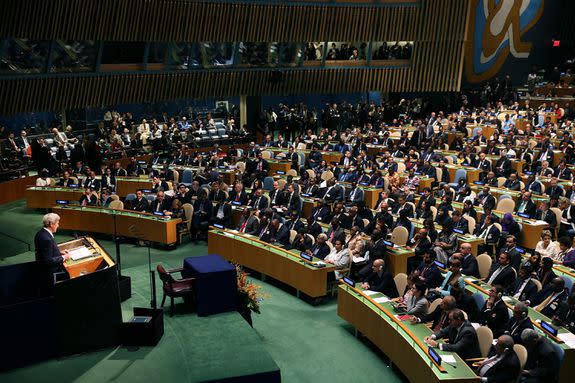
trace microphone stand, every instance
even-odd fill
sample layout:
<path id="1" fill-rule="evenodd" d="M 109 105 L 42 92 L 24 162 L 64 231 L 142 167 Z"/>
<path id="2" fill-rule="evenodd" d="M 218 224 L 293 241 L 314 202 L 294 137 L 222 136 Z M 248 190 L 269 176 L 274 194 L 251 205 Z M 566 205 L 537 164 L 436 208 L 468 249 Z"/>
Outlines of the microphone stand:
<path id="1" fill-rule="evenodd" d="M 151 295 L 150 300 L 150 305 L 153 309 L 157 309 L 156 289 L 155 272 L 152 268 L 151 261 L 151 241 L 145 241 L 148 249 L 148 264 L 149 270 L 150 292 Z M 132 235 L 132 236 L 141 241 L 145 240 L 144 239 L 144 235 L 136 225 L 131 225 L 128 229 Z"/>

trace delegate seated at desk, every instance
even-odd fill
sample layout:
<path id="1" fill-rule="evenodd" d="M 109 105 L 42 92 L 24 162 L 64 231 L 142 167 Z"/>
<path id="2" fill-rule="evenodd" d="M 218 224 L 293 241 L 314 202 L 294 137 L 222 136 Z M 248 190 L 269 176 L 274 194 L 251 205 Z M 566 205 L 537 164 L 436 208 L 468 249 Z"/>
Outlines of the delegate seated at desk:
<path id="1" fill-rule="evenodd" d="M 449 313 L 449 326 L 429 336 L 425 337 L 424 342 L 431 347 L 437 347 L 441 350 L 455 352 L 463 359 L 468 359 L 480 357 L 481 355 L 478 338 L 475 330 L 471 323 L 465 320 L 463 310 L 455 309 Z M 438 339 L 448 338 L 449 343 L 438 343 Z"/>
<path id="2" fill-rule="evenodd" d="M 67 251 L 60 252 L 57 244 L 54 239 L 54 233 L 56 233 L 59 226 L 60 217 L 54 213 L 49 213 L 43 216 L 43 228 L 37 232 L 34 239 L 36 262 L 38 264 L 42 274 L 41 283 L 43 287 L 49 288 L 54 284 L 54 273 L 67 273 L 62 263 L 71 258 Z"/>
<path id="3" fill-rule="evenodd" d="M 390 272 L 385 269 L 385 263 L 383 259 L 376 259 L 371 266 L 371 273 L 367 275 L 364 279 L 361 286 L 363 289 L 368 290 L 381 292 L 390 298 L 395 298 L 399 296 L 395 282 Z"/>

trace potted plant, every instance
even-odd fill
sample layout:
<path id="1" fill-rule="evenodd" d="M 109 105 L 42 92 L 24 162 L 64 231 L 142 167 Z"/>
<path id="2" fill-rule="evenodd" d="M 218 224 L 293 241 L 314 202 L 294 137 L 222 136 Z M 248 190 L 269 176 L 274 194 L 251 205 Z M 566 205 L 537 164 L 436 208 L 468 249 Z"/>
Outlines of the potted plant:
<path id="1" fill-rule="evenodd" d="M 238 299 L 237 309 L 244 319 L 253 327 L 251 315 L 252 311 L 260 315 L 260 303 L 263 299 L 264 295 L 261 291 L 261 286 L 255 284 L 248 280 L 249 274 L 243 270 L 243 268 L 239 265 L 235 264 L 237 277 L 237 301 Z"/>

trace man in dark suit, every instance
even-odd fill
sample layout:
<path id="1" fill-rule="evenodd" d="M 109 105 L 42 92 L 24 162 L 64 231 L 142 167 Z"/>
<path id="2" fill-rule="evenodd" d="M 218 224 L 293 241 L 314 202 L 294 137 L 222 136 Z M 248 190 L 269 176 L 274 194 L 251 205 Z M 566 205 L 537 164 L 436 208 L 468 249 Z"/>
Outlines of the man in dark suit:
<path id="1" fill-rule="evenodd" d="M 343 242 L 345 242 L 345 232 L 343 227 L 341 227 L 339 219 L 335 218 L 333 218 L 330 223 L 330 226 L 326 234 L 329 242 L 335 245 L 335 241 L 339 239 Z"/>
<path id="2" fill-rule="evenodd" d="M 494 338 L 503 334 L 506 325 L 509 319 L 509 315 L 507 307 L 505 303 L 502 299 L 504 290 L 502 286 L 496 285 L 491 287 L 488 298 L 480 312 L 480 318 L 479 323 L 488 327 L 492 330 Z"/>
<path id="3" fill-rule="evenodd" d="M 371 266 L 371 273 L 365 277 L 362 284 L 362 288 L 366 290 L 377 291 L 383 293 L 389 298 L 395 298 L 399 296 L 394 279 L 390 272 L 385 270 L 385 264 L 383 259 L 376 259 Z"/>
<path id="4" fill-rule="evenodd" d="M 531 196 L 531 192 L 530 192 L 525 191 L 522 196 L 521 199 L 517 205 L 516 210 L 515 208 L 516 213 L 520 213 L 528 215 L 529 218 L 533 218 L 535 216 L 536 210 L 536 206 L 534 202 L 532 201 Z"/>
<path id="5" fill-rule="evenodd" d="M 285 246 L 289 245 L 290 233 L 289 229 L 285 225 L 280 222 L 278 218 L 274 218 L 271 222 L 271 228 L 272 234 L 270 242 L 273 243 Z"/>
<path id="6" fill-rule="evenodd" d="M 467 315 L 470 322 L 477 322 L 479 319 L 479 308 L 476 303 L 472 296 L 467 293 L 464 288 L 460 287 L 459 285 L 451 286 L 451 296 L 455 298 L 457 308 L 464 311 Z"/>
<path id="7" fill-rule="evenodd" d="M 522 340 L 528 352 L 527 360 L 525 364 L 524 369 L 521 373 L 521 382 L 526 383 L 544 383 L 556 381 L 560 367 L 559 364 L 559 358 L 553 347 L 548 340 L 541 336 L 533 329 L 524 329 L 521 335 Z"/>
<path id="8" fill-rule="evenodd" d="M 169 187 L 166 181 L 159 178 L 160 177 L 154 176 L 152 180 L 152 191 L 156 193 L 161 190 L 162 191 L 168 191 Z"/>
<path id="9" fill-rule="evenodd" d="M 294 230 L 299 233 L 304 231 L 305 225 L 301 220 L 299 215 L 297 211 L 292 211 L 290 215 L 290 219 L 285 222 L 284 224 L 288 230 Z"/>
<path id="10" fill-rule="evenodd" d="M 460 250 L 459 254 L 461 258 L 461 270 L 462 274 L 479 278 L 479 272 L 477 260 L 472 253 L 472 248 L 471 244 L 467 243 L 462 243 L 459 250 Z"/>
<path id="11" fill-rule="evenodd" d="M 273 184 L 273 188 L 270 192 L 269 194 L 270 200 L 270 207 L 280 206 L 283 202 L 283 191 L 280 189 L 278 181 L 274 181 Z"/>
<path id="12" fill-rule="evenodd" d="M 541 290 L 532 305 L 536 311 L 540 312 L 549 318 L 552 318 L 557 312 L 561 303 L 567 299 L 568 292 L 565 289 L 565 281 L 560 277 L 555 277 L 546 287 Z"/>
<path id="13" fill-rule="evenodd" d="M 322 200 L 318 200 L 318 205 L 313 208 L 311 212 L 311 217 L 315 221 L 322 222 L 326 223 L 329 222 L 330 216 L 330 212 L 329 207 L 324 203 L 326 202 Z"/>
<path id="14" fill-rule="evenodd" d="M 326 242 L 327 242 L 327 236 L 322 233 L 317 236 L 316 241 L 316 242 L 311 249 L 306 251 L 308 255 L 311 255 L 317 258 L 323 259 L 330 253 L 330 249 Z"/>
<path id="15" fill-rule="evenodd" d="M 496 162 L 494 170 L 497 177 L 507 177 L 511 174 L 512 168 L 512 164 L 508 157 L 504 154 L 502 154 L 500 158 Z"/>
<path id="16" fill-rule="evenodd" d="M 482 191 L 482 192 L 478 194 L 476 199 L 478 203 L 476 204 L 481 206 L 485 209 L 491 210 L 495 207 L 496 203 L 496 199 L 495 198 L 490 192 L 490 188 L 487 186 L 485 186 Z"/>
<path id="17" fill-rule="evenodd" d="M 476 358 L 481 356 L 477 334 L 471 323 L 465 320 L 463 311 L 454 308 L 449 314 L 449 326 L 437 332 L 430 336 L 425 337 L 424 341 L 431 347 L 437 347 L 442 351 L 456 352 L 462 359 L 467 359 Z M 448 337 L 449 343 L 438 343 L 438 340 Z"/>
<path id="18" fill-rule="evenodd" d="M 236 230 L 242 233 L 254 234 L 259 226 L 259 222 L 257 217 L 252 213 L 256 211 L 251 209 L 246 208 L 243 213 L 238 226 Z"/>
<path id="19" fill-rule="evenodd" d="M 462 217 L 461 212 L 460 212 L 456 210 L 452 212 L 452 218 L 451 216 L 453 230 L 454 229 L 456 229 L 464 234 L 468 234 L 469 232 L 468 222 L 466 218 Z"/>
<path id="20" fill-rule="evenodd" d="M 433 249 L 430 248 L 423 253 L 423 260 L 420 264 L 415 271 L 419 278 L 421 282 L 425 283 L 429 288 L 434 288 L 440 286 L 443 280 L 443 278 L 440 271 L 435 263 L 436 255 Z"/>
<path id="21" fill-rule="evenodd" d="M 242 205 L 246 205 L 248 201 L 248 197 L 246 193 L 243 189 L 243 184 L 239 182 L 237 182 L 233 190 L 229 193 L 229 196 L 228 201 L 234 203 Z"/>
<path id="22" fill-rule="evenodd" d="M 96 195 L 94 195 L 93 190 L 89 187 L 87 187 L 84 192 L 80 198 L 79 202 L 81 206 L 96 206 L 98 201 L 98 199 Z"/>
<path id="23" fill-rule="evenodd" d="M 554 230 L 557 225 L 557 217 L 554 212 L 550 210 L 550 205 L 549 201 L 541 201 L 538 208 L 535 213 L 533 218 L 537 220 L 546 221 L 549 225 L 549 230 Z"/>
<path id="24" fill-rule="evenodd" d="M 504 333 L 512 337 L 516 344 L 522 344 L 521 334 L 524 329 L 528 328 L 533 329 L 533 325 L 529 317 L 528 312 L 528 306 L 522 302 L 517 302 L 513 308 L 513 314 L 507 323 L 505 328 Z"/>
<path id="25" fill-rule="evenodd" d="M 356 182 L 352 182 L 351 188 L 346 193 L 346 201 L 348 201 L 352 203 L 356 203 L 360 201 L 363 201 L 364 197 L 364 193 L 363 189 L 357 187 L 357 183 Z"/>
<path id="26" fill-rule="evenodd" d="M 63 263 L 70 258 L 66 250 L 61 253 L 54 239 L 54 234 L 58 230 L 60 218 L 56 213 L 49 213 L 43 216 L 43 228 L 36 234 L 34 239 L 35 249 L 35 254 L 36 262 L 42 275 L 39 281 L 42 287 L 49 290 L 53 286 L 55 273 L 66 272 Z"/>
<path id="27" fill-rule="evenodd" d="M 367 241 L 364 247 L 364 257 L 368 259 L 367 264 L 360 269 L 357 273 L 360 280 L 365 279 L 372 271 L 371 267 L 375 260 L 380 259 L 386 260 L 387 252 L 387 248 L 384 242 L 384 238 L 382 232 L 378 229 L 374 229 L 371 235 L 370 240 Z"/>
<path id="28" fill-rule="evenodd" d="M 445 328 L 449 325 L 449 314 L 452 310 L 456 309 L 456 301 L 453 296 L 447 295 L 449 296 L 444 297 L 441 302 L 436 308 L 433 312 L 424 315 L 420 318 L 414 316 L 411 321 L 413 323 L 427 323 L 431 322 L 431 329 L 433 332 L 437 332 Z"/>
<path id="29" fill-rule="evenodd" d="M 156 198 L 151 204 L 150 210 L 152 213 L 157 212 L 161 212 L 163 213 L 170 210 L 172 202 L 170 197 L 165 195 L 166 194 L 162 191 L 158 191 L 156 194 Z"/>
<path id="30" fill-rule="evenodd" d="M 93 171 L 91 171 L 88 178 L 85 180 L 84 184 L 84 188 L 90 188 L 93 190 L 100 190 L 101 186 L 100 180 L 96 179 L 96 173 Z"/>
<path id="31" fill-rule="evenodd" d="M 537 294 L 537 287 L 531 279 L 531 266 L 528 264 L 524 264 L 519 268 L 518 276 L 515 282 L 507 288 L 507 294 L 520 301 L 524 302 L 528 305 L 533 301 L 534 301 Z"/>
<path id="32" fill-rule="evenodd" d="M 334 202 L 343 201 L 344 197 L 344 192 L 343 187 L 335 183 L 335 179 L 332 179 L 327 182 L 327 186 L 321 195 L 324 200 L 330 203 Z"/>
<path id="33" fill-rule="evenodd" d="M 501 252 L 505 252 L 508 254 L 510 265 L 514 268 L 517 273 L 521 264 L 522 259 L 522 255 L 519 251 L 517 247 L 517 241 L 514 235 L 508 235 L 505 239 L 505 246 L 502 247 Z"/>
<path id="34" fill-rule="evenodd" d="M 137 189 L 136 194 L 136 198 L 132 203 L 132 210 L 141 212 L 145 212 L 148 211 L 149 203 L 149 202 L 144 196 L 142 191 Z"/>
<path id="35" fill-rule="evenodd" d="M 555 199 L 559 199 L 559 197 L 563 196 L 564 193 L 564 189 L 560 186 L 558 185 L 558 181 L 556 178 L 552 178 L 549 183 L 549 187 L 545 190 L 545 194 L 547 194 L 550 198 Z"/>
<path id="36" fill-rule="evenodd" d="M 506 288 L 514 283 L 516 276 L 515 270 L 513 268 L 510 264 L 509 253 L 503 252 L 499 255 L 498 262 L 493 265 L 491 269 L 490 273 L 487 279 L 487 283 L 493 286 L 496 285 L 500 285 Z"/>
<path id="37" fill-rule="evenodd" d="M 553 318 L 554 324 L 563 326 L 572 333 L 575 333 L 575 292 L 572 292 L 567 300 L 567 301 L 561 303 L 557 312 Z"/>
<path id="38" fill-rule="evenodd" d="M 252 198 L 247 204 L 248 206 L 257 210 L 262 210 L 266 209 L 268 204 L 268 200 L 267 198 L 263 196 L 263 190 L 262 188 L 258 188 L 255 192 L 253 197 Z"/>
<path id="39" fill-rule="evenodd" d="M 515 382 L 520 374 L 521 367 L 520 362 L 513 348 L 514 342 L 512 338 L 508 335 L 502 335 L 497 340 L 497 342 L 494 347 L 494 351 L 488 358 L 483 361 L 477 369 L 477 373 L 480 377 L 482 383 L 498 383 Z"/>

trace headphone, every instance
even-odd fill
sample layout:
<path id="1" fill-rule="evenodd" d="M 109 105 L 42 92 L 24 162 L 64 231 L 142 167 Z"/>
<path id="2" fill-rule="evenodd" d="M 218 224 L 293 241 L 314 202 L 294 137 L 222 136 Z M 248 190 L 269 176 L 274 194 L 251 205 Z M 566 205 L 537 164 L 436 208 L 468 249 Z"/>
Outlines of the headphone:
<path id="1" fill-rule="evenodd" d="M 383 269 L 383 265 L 380 265 L 379 268 L 379 270 L 382 270 Z"/>

